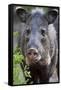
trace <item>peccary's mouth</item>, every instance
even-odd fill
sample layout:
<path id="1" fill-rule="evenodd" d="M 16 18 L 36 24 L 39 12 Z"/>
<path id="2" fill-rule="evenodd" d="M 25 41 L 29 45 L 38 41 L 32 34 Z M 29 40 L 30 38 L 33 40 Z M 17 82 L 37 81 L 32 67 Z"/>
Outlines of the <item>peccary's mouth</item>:
<path id="1" fill-rule="evenodd" d="M 29 59 L 27 56 L 26 59 L 26 63 L 29 65 L 35 64 L 34 65 L 38 64 L 42 66 L 48 66 L 50 63 L 49 64 L 48 60 L 44 60 L 35 58 L 36 59 Z"/>
<path id="2" fill-rule="evenodd" d="M 41 56 L 38 55 L 37 57 L 27 56 L 27 58 L 31 65 L 32 64 L 38 64 L 39 63 L 41 65 L 48 65 L 48 60 L 46 59 L 42 59 Z"/>
<path id="3" fill-rule="evenodd" d="M 41 56 L 36 49 L 32 48 L 28 50 L 26 56 L 26 62 L 28 65 L 40 63 L 38 64 L 43 65 L 49 65 L 51 61 L 50 58 L 49 53 L 46 59 L 45 57 L 45 59 L 41 57 Z"/>
<path id="4" fill-rule="evenodd" d="M 48 64 L 47 60 L 40 59 L 39 61 L 40 65 L 48 65 Z"/>

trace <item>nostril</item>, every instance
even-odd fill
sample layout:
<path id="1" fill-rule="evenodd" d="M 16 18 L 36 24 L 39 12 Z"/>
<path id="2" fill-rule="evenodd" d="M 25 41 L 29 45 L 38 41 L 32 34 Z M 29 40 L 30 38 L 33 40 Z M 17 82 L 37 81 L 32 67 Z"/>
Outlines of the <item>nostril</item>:
<path id="1" fill-rule="evenodd" d="M 34 56 L 37 56 L 39 54 L 36 52 L 34 52 Z"/>
<path id="2" fill-rule="evenodd" d="M 29 55 L 31 55 L 31 52 L 26 53 Z"/>
<path id="3" fill-rule="evenodd" d="M 27 50 L 27 55 L 30 56 L 38 56 L 38 50 L 34 48 L 31 48 Z"/>
<path id="4" fill-rule="evenodd" d="M 28 52 L 27 55 L 30 56 L 38 56 L 38 53 L 36 52 Z"/>

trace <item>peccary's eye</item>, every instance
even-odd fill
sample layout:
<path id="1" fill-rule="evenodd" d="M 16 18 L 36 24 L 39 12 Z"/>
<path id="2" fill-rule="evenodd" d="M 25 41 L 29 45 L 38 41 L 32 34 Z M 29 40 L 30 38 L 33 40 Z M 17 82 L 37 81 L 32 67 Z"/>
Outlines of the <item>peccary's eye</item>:
<path id="1" fill-rule="evenodd" d="M 43 29 L 41 29 L 41 33 L 44 37 L 45 35 L 45 30 Z"/>
<path id="2" fill-rule="evenodd" d="M 30 33 L 30 29 L 27 29 L 26 32 L 27 35 L 31 34 Z"/>

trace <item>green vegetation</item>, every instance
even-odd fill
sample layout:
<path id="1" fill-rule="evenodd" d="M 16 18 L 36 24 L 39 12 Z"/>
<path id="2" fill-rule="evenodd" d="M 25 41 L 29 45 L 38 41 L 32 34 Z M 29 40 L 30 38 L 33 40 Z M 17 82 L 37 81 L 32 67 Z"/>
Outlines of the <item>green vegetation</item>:
<path id="1" fill-rule="evenodd" d="M 31 79 L 31 75 L 30 75 L 29 67 L 27 65 L 24 65 L 24 63 L 25 61 L 24 60 L 25 60 L 23 55 L 22 55 L 21 50 L 20 48 L 16 47 L 15 51 L 13 52 L 13 83 L 14 85 L 19 85 L 19 84 L 32 84 L 32 81 L 30 81 L 30 82 L 29 81 Z M 29 83 L 28 82 L 29 82 Z"/>
<path id="2" fill-rule="evenodd" d="M 15 36 L 19 36 L 19 32 L 17 31 L 15 32 L 13 32 L 14 37 Z"/>

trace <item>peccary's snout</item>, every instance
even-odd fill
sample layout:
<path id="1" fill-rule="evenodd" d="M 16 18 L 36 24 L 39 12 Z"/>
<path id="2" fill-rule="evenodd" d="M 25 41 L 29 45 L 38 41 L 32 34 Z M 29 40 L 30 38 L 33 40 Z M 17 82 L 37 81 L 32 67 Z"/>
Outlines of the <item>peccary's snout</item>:
<path id="1" fill-rule="evenodd" d="M 27 51 L 26 56 L 29 61 L 30 65 L 32 63 L 38 62 L 41 58 L 41 57 L 37 49 L 35 48 L 29 48 Z"/>
<path id="2" fill-rule="evenodd" d="M 27 52 L 27 56 L 31 57 L 33 59 L 37 57 L 38 55 L 38 50 L 33 48 L 30 48 Z"/>

